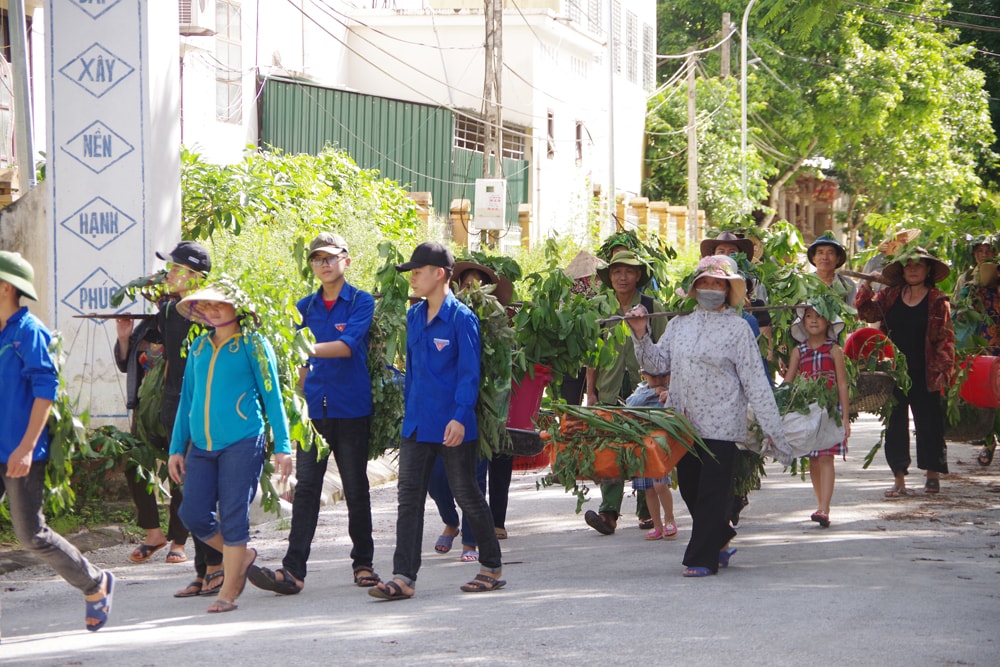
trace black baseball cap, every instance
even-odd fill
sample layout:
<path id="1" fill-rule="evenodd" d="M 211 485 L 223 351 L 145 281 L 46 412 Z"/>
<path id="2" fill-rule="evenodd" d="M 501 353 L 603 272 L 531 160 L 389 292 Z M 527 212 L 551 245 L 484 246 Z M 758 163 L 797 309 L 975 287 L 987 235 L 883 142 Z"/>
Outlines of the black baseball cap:
<path id="1" fill-rule="evenodd" d="M 454 257 L 451 251 L 441 244 L 436 242 L 426 242 L 417 246 L 414 250 L 409 261 L 395 266 L 397 272 L 405 272 L 423 266 L 433 266 L 452 270 L 455 263 Z"/>
<path id="2" fill-rule="evenodd" d="M 208 273 L 211 269 L 211 260 L 208 252 L 206 248 L 198 242 L 190 241 L 182 241 L 175 246 L 167 256 L 158 251 L 155 253 L 157 258 L 186 266 L 197 271 L 204 273 Z"/>

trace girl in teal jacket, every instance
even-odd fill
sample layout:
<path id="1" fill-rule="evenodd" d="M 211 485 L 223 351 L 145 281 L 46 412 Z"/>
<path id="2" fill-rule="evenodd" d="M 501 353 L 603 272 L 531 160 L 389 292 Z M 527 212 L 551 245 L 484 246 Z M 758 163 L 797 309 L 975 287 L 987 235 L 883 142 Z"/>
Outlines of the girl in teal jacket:
<path id="1" fill-rule="evenodd" d="M 236 610 L 235 601 L 245 585 L 246 572 L 257 557 L 255 549 L 248 549 L 250 504 L 255 496 L 265 458 L 265 415 L 273 433 L 276 468 L 284 481 L 291 473 L 290 442 L 273 348 L 264 336 L 244 328 L 244 320 L 256 318 L 247 308 L 238 308 L 234 298 L 215 287 L 193 293 L 176 305 L 182 316 L 213 329 L 195 339 L 191 345 L 183 382 L 181 398 L 170 445 L 169 469 L 172 480 L 184 484 L 184 495 L 179 514 L 186 527 L 202 541 L 223 552 L 224 580 L 216 600 L 207 610 L 212 613 Z"/>

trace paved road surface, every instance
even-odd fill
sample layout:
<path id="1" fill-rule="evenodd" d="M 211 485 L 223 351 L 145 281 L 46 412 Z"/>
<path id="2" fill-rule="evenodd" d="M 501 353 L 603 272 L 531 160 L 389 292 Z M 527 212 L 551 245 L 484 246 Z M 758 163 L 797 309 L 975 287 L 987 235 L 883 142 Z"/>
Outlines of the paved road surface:
<path id="1" fill-rule="evenodd" d="M 861 470 L 863 454 L 877 437 L 878 423 L 867 417 L 856 425 L 848 462 L 838 461 L 832 528 L 823 531 L 807 519 L 814 507 L 811 486 L 771 465 L 762 490 L 754 493 L 741 523 L 731 568 L 707 579 L 682 579 L 680 562 L 690 525 L 678 493 L 675 497 L 680 534 L 674 541 L 646 542 L 630 518 L 614 536 L 599 536 L 574 513 L 574 500 L 559 489 L 535 490 L 536 474 L 514 478 L 505 551 L 507 588 L 494 594 L 463 594 L 457 587 L 476 573 L 476 565 L 457 562 L 459 547 L 445 557 L 431 550 L 440 525 L 430 502 L 425 527 L 425 556 L 415 599 L 391 603 L 376 601 L 352 584 L 344 505 L 323 512 L 304 593 L 281 598 L 249 587 L 232 614 L 206 615 L 211 598 L 175 599 L 170 595 L 190 578 L 190 566 L 163 563 L 129 564 L 127 546 L 106 547 L 89 553 L 94 562 L 114 569 L 119 581 L 110 625 L 94 635 L 83 630 L 83 603 L 78 593 L 40 566 L 3 575 L 0 663 L 7 665 L 200 665 L 208 663 L 290 665 L 438 665 L 442 664 L 517 665 L 546 662 L 573 665 L 642 664 L 711 665 L 999 665 L 1000 654 L 1000 460 L 987 469 L 976 465 L 973 447 L 957 443 L 948 450 L 953 473 L 942 482 L 942 494 L 889 501 L 881 497 L 890 480 L 880 454 L 871 470 Z M 377 570 L 389 575 L 394 538 L 395 486 L 389 483 L 373 490 Z M 279 565 L 288 522 L 274 521 L 257 527 L 254 538 L 262 564 Z"/>

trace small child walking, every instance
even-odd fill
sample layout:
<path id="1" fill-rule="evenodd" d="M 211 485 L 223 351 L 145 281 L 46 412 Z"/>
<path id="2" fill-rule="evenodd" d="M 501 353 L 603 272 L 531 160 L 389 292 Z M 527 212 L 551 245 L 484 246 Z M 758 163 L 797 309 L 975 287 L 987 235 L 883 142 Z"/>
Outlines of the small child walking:
<path id="1" fill-rule="evenodd" d="M 678 532 L 673 513 L 671 479 L 669 475 L 664 479 L 636 478 L 632 481 L 633 492 L 644 493 L 654 528 L 645 533 L 645 539 L 650 541 L 675 538 Z M 626 400 L 626 405 L 640 407 L 663 407 L 668 390 L 669 374 L 658 375 L 642 370 L 644 380 Z"/>
<path id="2" fill-rule="evenodd" d="M 817 510 L 809 517 L 823 528 L 830 527 L 830 510 L 835 480 L 834 457 L 838 455 L 846 457 L 848 439 L 850 435 L 849 408 L 849 391 L 843 350 L 836 342 L 845 325 L 838 316 L 831 321 L 820 315 L 813 305 L 797 308 L 798 317 L 791 327 L 791 334 L 799 344 L 792 350 L 784 382 L 791 382 L 800 373 L 809 378 L 825 377 L 830 388 L 836 385 L 845 434 L 843 441 L 827 449 L 809 452 L 809 472 L 817 502 Z"/>

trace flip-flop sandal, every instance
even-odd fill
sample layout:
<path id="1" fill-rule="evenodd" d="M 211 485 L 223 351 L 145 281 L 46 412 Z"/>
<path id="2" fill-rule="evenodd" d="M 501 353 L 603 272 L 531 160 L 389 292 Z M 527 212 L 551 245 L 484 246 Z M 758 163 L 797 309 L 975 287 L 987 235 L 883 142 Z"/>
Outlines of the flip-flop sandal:
<path id="1" fill-rule="evenodd" d="M 188 559 L 185 553 L 180 551 L 169 551 L 166 557 L 165 562 L 171 564 L 177 564 L 186 562 Z"/>
<path id="2" fill-rule="evenodd" d="M 697 578 L 715 575 L 716 573 L 711 571 L 709 568 L 701 566 L 686 568 L 682 573 L 682 576 L 688 578 Z"/>
<path id="3" fill-rule="evenodd" d="M 884 497 L 888 499 L 896 499 L 906 497 L 910 494 L 905 487 L 894 486 L 884 492 Z"/>
<path id="4" fill-rule="evenodd" d="M 205 611 L 208 613 L 222 613 L 234 611 L 238 609 L 238 605 L 234 602 L 232 602 L 219 598 Z"/>
<path id="5" fill-rule="evenodd" d="M 368 594 L 372 597 L 386 601 L 393 601 L 413 598 L 414 593 L 406 594 L 397 582 L 391 580 L 384 583 L 385 588 L 374 587 L 369 589 Z"/>
<path id="6" fill-rule="evenodd" d="M 977 458 L 979 465 L 984 466 L 989 466 L 992 462 L 994 456 L 995 446 L 991 447 L 988 445 L 984 445 L 980 451 Z"/>
<path id="7" fill-rule="evenodd" d="M 273 571 L 268 568 L 253 565 L 248 572 L 247 577 L 252 584 L 260 589 L 272 592 L 281 595 L 293 595 L 299 593 L 302 589 L 298 584 L 293 575 L 290 574 L 287 569 L 283 568 Z M 281 573 L 282 579 L 277 578 L 277 573 Z"/>
<path id="8" fill-rule="evenodd" d="M 93 632 L 100 630 L 107 622 L 111 611 L 113 596 L 113 590 L 115 578 L 110 571 L 104 570 L 105 584 L 105 596 L 98 600 L 86 602 L 86 614 L 85 621 L 87 630 Z"/>
<path id="9" fill-rule="evenodd" d="M 478 550 L 474 549 L 464 549 L 460 557 L 460 562 L 478 562 L 479 558 Z"/>
<path id="10" fill-rule="evenodd" d="M 474 593 L 488 592 L 498 590 L 506 585 L 506 581 L 480 573 L 475 576 L 475 579 L 459 587 L 463 592 Z"/>
<path id="11" fill-rule="evenodd" d="M 200 595 L 203 589 L 203 581 L 193 580 L 183 589 L 174 594 L 174 598 L 183 598 L 194 597 Z"/>
<path id="12" fill-rule="evenodd" d="M 820 527 L 824 528 L 828 528 L 830 524 L 829 516 L 826 514 L 818 511 L 811 514 L 810 520 L 819 523 Z"/>
<path id="13" fill-rule="evenodd" d="M 143 563 L 147 561 L 157 552 L 167 546 L 167 542 L 157 545 L 140 544 L 129 556 L 129 560 L 134 563 Z"/>
<path id="14" fill-rule="evenodd" d="M 723 550 L 719 552 L 718 562 L 719 568 L 728 568 L 731 559 L 734 554 L 737 553 L 737 548 L 728 548 L 730 549 Z"/>
<path id="15" fill-rule="evenodd" d="M 442 534 L 438 537 L 434 548 L 437 553 L 445 554 L 449 552 L 452 548 L 454 540 L 459 536 L 461 531 L 457 531 L 454 535 Z"/>
<path id="16" fill-rule="evenodd" d="M 208 596 L 217 595 L 223 584 L 225 574 L 223 570 L 219 570 L 219 571 L 208 574 L 205 577 L 202 589 L 198 594 L 200 596 Z M 218 585 L 209 586 L 218 579 L 219 581 Z"/>
<path id="17" fill-rule="evenodd" d="M 927 479 L 925 483 L 924 489 L 925 493 L 930 494 L 938 494 L 940 491 L 940 483 L 939 479 Z"/>
<path id="18" fill-rule="evenodd" d="M 354 571 L 354 582 L 358 587 L 369 588 L 377 585 L 381 580 L 378 574 L 370 567 L 360 567 Z M 360 574 L 365 572 L 369 574 Z"/>

